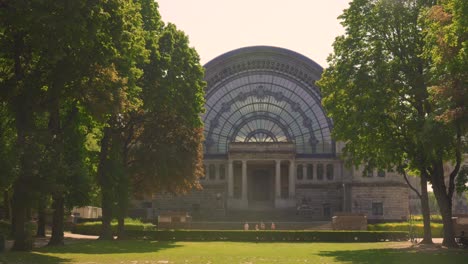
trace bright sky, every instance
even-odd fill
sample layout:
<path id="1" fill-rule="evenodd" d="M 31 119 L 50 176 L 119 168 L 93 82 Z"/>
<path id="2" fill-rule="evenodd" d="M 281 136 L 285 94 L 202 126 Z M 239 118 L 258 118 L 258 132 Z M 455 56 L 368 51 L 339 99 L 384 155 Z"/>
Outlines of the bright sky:
<path id="1" fill-rule="evenodd" d="M 199 52 L 202 65 L 220 55 L 231 50 L 247 46 L 262 45 L 277 46 L 298 52 L 312 59 L 323 67 L 327 67 L 326 58 L 332 51 L 332 44 L 335 37 L 345 33 L 337 18 L 348 5 L 349 0 L 157 0 L 163 21 L 174 23 L 189 36 L 191 45 Z"/>

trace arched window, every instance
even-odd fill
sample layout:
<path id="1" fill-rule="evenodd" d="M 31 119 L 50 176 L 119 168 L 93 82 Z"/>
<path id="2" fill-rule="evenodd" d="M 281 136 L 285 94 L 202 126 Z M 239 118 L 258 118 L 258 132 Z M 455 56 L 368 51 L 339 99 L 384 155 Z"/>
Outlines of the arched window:
<path id="1" fill-rule="evenodd" d="M 328 180 L 333 180 L 334 176 L 334 169 L 333 164 L 327 164 L 326 169 L 326 176 Z"/>
<path id="2" fill-rule="evenodd" d="M 304 175 L 303 174 L 303 166 L 304 165 L 300 164 L 298 165 L 297 166 L 296 175 L 298 180 L 302 180 Z"/>

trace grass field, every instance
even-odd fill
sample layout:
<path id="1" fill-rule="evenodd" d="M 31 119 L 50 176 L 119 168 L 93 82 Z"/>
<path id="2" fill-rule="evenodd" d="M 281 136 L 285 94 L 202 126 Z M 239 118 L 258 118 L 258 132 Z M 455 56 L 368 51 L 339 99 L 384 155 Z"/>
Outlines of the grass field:
<path id="1" fill-rule="evenodd" d="M 426 264 L 435 263 L 468 263 L 468 250 L 429 249 L 425 250 L 408 248 L 409 242 L 357 243 L 251 243 L 229 242 L 176 242 L 136 241 L 82 241 L 61 247 L 45 247 L 28 253 L 10 252 L 0 253 L 0 263 L 18 263 L 29 264 L 88 263 L 156 264 L 175 263 L 246 263 L 360 263 L 364 264 L 379 263 L 422 263 Z"/>

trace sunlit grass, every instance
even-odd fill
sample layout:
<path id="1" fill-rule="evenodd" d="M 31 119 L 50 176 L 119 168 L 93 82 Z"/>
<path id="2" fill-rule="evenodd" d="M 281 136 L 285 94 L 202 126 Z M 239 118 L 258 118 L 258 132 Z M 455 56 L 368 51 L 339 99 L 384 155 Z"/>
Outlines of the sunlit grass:
<path id="1" fill-rule="evenodd" d="M 409 242 L 355 243 L 252 243 L 230 242 L 169 242 L 139 241 L 98 241 L 78 242 L 62 247 L 45 247 L 29 253 L 8 252 L 0 255 L 0 263 L 130 263 L 134 264 L 139 263 L 246 263 L 340 263 L 421 263 L 427 264 L 434 263 L 466 263 L 468 256 L 468 250 L 435 250 L 420 252 L 403 247 L 409 247 Z"/>

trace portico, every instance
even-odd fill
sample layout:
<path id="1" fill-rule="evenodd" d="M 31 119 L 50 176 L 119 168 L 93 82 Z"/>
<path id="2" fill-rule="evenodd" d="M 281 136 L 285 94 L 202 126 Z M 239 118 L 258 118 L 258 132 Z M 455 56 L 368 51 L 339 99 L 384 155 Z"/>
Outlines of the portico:
<path id="1" fill-rule="evenodd" d="M 295 148 L 293 143 L 281 142 L 270 142 L 266 143 L 248 142 L 233 142 L 229 144 L 228 159 L 228 175 L 227 179 L 228 199 L 228 208 L 234 209 L 284 208 L 291 208 L 296 206 L 295 195 Z"/>

